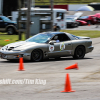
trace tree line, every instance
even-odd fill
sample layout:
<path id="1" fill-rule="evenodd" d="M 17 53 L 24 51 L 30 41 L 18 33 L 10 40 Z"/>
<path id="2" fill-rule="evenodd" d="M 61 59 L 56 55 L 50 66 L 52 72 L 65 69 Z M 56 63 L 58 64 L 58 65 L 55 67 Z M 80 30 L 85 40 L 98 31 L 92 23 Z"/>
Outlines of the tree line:
<path id="1" fill-rule="evenodd" d="M 18 8 L 18 1 L 20 0 L 3 0 L 3 15 L 6 16 L 11 16 L 11 12 L 14 11 L 16 11 Z M 24 0 L 21 0 L 21 4 L 25 3 L 24 2 Z"/>

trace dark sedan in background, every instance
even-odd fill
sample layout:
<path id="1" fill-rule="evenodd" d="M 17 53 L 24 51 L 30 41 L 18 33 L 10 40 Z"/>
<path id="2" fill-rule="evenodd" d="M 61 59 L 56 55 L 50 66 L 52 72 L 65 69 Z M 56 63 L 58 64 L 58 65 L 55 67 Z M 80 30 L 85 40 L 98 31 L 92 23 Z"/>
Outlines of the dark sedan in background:
<path id="1" fill-rule="evenodd" d="M 0 16 L 0 32 L 7 32 L 9 35 L 13 34 L 17 34 L 18 32 L 17 26 L 17 22 L 10 20 L 8 17 L 4 16 Z"/>
<path id="2" fill-rule="evenodd" d="M 66 24 L 67 28 L 72 27 L 73 28 L 78 27 L 79 23 L 79 22 L 76 21 L 75 17 L 67 17 L 66 20 Z"/>

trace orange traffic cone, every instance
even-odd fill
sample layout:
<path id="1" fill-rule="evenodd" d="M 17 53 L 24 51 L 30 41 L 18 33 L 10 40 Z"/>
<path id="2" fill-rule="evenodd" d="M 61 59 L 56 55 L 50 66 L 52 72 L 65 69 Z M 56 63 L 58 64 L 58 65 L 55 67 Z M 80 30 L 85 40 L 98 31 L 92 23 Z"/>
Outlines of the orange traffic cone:
<path id="1" fill-rule="evenodd" d="M 63 92 L 74 92 L 76 91 L 71 89 L 71 85 L 69 77 L 69 74 L 67 72 L 66 77 L 65 83 L 65 87 L 64 91 L 60 91 Z"/>
<path id="2" fill-rule="evenodd" d="M 77 62 L 76 64 L 70 66 L 65 68 L 66 69 L 79 69 L 78 66 Z"/>
<path id="3" fill-rule="evenodd" d="M 9 39 L 5 39 L 4 41 L 11 41 Z"/>
<path id="4" fill-rule="evenodd" d="M 90 26 L 90 24 L 87 25 Z"/>
<path id="5" fill-rule="evenodd" d="M 19 67 L 18 71 L 24 71 L 25 69 L 24 68 L 23 61 L 23 57 L 20 57 L 19 62 Z"/>

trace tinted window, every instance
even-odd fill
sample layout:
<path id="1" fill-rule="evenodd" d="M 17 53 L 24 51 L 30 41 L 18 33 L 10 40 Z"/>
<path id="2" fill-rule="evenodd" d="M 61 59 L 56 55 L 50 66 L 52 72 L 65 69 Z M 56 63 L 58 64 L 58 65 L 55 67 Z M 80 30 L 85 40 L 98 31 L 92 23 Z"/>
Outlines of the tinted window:
<path id="1" fill-rule="evenodd" d="M 67 41 L 70 40 L 68 36 L 65 34 L 57 34 L 59 35 L 55 35 L 52 40 L 58 40 L 61 42 L 63 41 Z M 57 38 L 55 39 L 55 37 L 59 37 Z"/>
<path id="2" fill-rule="evenodd" d="M 56 17 L 62 19 L 64 19 L 64 13 L 60 12 L 57 12 L 57 13 Z"/>

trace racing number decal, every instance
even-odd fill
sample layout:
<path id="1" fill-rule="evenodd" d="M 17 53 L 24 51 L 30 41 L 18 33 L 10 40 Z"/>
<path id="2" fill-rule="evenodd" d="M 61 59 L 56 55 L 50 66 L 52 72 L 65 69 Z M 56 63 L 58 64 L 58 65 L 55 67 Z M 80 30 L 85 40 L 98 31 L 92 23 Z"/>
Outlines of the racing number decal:
<path id="1" fill-rule="evenodd" d="M 49 48 L 50 53 L 51 52 L 54 51 L 54 45 L 50 45 Z"/>
<path id="2" fill-rule="evenodd" d="M 65 49 L 65 44 L 63 43 L 61 44 L 60 45 L 60 51 Z"/>

